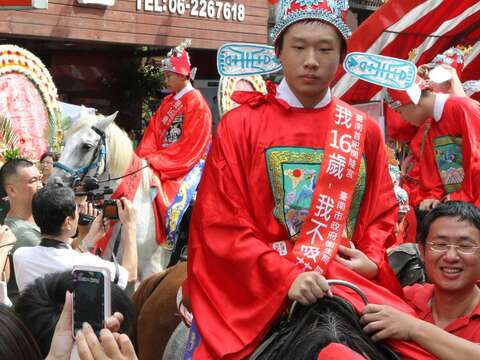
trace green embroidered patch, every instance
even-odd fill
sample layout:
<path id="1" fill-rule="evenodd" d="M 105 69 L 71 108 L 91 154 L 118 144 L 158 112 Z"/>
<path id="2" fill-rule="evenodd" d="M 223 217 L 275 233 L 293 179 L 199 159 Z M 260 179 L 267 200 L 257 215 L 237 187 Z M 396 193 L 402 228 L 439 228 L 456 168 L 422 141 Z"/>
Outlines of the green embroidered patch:
<path id="1" fill-rule="evenodd" d="M 463 139 L 461 137 L 443 136 L 441 137 L 433 138 L 435 159 L 444 187 L 447 193 L 451 193 L 459 190 L 464 179 L 464 174 L 462 150 L 462 143 Z"/>
<path id="2" fill-rule="evenodd" d="M 302 225 L 308 213 L 323 158 L 323 149 L 292 147 L 274 147 L 266 150 L 266 161 L 272 190 L 275 202 L 274 215 L 286 228 L 290 236 L 294 239 L 299 233 Z M 347 222 L 346 228 L 348 239 L 352 238 L 362 199 L 365 191 L 366 175 L 366 169 L 365 158 L 362 159 Z"/>

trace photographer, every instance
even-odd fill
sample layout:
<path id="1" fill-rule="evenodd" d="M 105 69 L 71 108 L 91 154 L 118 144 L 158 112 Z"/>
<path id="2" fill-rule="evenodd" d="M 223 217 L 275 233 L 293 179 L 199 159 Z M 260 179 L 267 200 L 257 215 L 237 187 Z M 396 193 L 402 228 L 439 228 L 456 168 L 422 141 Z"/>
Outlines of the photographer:
<path id="1" fill-rule="evenodd" d="M 123 235 L 124 249 L 122 266 L 102 259 L 90 253 L 77 251 L 71 247 L 71 239 L 77 230 L 79 211 L 73 190 L 58 184 L 50 184 L 38 191 L 33 197 L 32 206 L 33 216 L 42 233 L 42 240 L 39 246 L 19 249 L 14 255 L 14 267 L 19 270 L 15 273 L 18 286 L 21 291 L 29 283 L 41 276 L 54 272 L 72 270 L 74 265 L 84 265 L 102 267 L 109 269 L 112 281 L 117 282 L 121 288 L 125 288 L 128 282 L 136 281 L 137 274 L 137 260 L 135 212 L 128 200 L 124 199 L 118 200 L 117 204 L 120 221 L 124 227 Z M 105 235 L 105 225 L 103 216 L 98 216 L 93 222 L 89 231 L 83 240 L 83 247 L 87 248 L 94 245 L 99 239 Z"/>

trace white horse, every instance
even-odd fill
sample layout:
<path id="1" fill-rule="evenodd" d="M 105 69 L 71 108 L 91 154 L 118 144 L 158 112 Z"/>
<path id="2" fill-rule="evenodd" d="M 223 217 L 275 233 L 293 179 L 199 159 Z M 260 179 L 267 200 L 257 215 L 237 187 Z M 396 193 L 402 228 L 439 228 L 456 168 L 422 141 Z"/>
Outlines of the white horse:
<path id="1" fill-rule="evenodd" d="M 110 180 L 125 176 L 134 153 L 131 141 L 125 132 L 118 127 L 114 122 L 116 114 L 107 117 L 92 115 L 83 115 L 66 131 L 64 148 L 54 171 L 52 178 L 60 178 L 65 183 L 70 183 L 73 177 L 93 176 L 101 182 L 102 187 L 107 186 L 115 191 L 121 180 Z M 154 175 L 143 160 L 141 160 L 142 181 L 136 192 L 133 201 L 133 205 L 137 213 L 137 236 L 139 280 L 143 279 L 153 273 L 164 270 L 167 266 L 171 256 L 171 252 L 158 244 L 156 240 L 156 229 L 152 203 L 155 195 L 150 186 L 150 181 Z M 120 230 L 120 224 L 116 224 L 113 230 L 112 237 L 103 257 L 109 259 L 112 253 L 114 244 Z M 123 250 L 122 244 L 120 244 L 119 251 L 120 257 Z"/>

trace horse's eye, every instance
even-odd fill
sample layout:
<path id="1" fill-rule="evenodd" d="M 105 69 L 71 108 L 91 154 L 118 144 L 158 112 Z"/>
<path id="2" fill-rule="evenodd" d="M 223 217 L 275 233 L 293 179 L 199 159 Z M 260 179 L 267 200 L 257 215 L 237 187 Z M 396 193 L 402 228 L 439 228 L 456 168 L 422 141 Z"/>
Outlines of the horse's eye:
<path id="1" fill-rule="evenodd" d="M 86 151 L 88 151 L 93 147 L 92 145 L 88 143 L 84 143 L 83 145 L 82 143 L 82 149 Z"/>

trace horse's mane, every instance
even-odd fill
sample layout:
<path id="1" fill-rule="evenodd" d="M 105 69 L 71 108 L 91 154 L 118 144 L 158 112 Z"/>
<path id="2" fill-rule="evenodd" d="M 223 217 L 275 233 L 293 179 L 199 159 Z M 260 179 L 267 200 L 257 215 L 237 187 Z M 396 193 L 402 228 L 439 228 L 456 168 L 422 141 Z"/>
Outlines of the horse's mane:
<path id="1" fill-rule="evenodd" d="M 278 335 L 266 349 L 258 356 L 253 358 L 260 360 L 286 359 L 307 360 L 316 360 L 320 351 L 331 343 L 340 343 L 350 348 L 359 354 L 369 359 L 386 360 L 391 358 L 385 348 L 374 343 L 363 330 L 358 316 L 350 304 L 337 297 L 331 298 L 325 297 L 308 307 L 300 306 L 287 326 L 286 319 L 277 327 Z"/>
<path id="2" fill-rule="evenodd" d="M 130 163 L 133 150 L 132 143 L 125 131 L 121 130 L 113 121 L 110 126 L 108 126 L 106 130 L 107 144 L 108 149 L 107 154 L 107 167 L 111 173 L 121 175 L 125 173 Z M 65 138 L 67 139 L 81 130 L 85 128 L 89 128 L 97 122 L 97 115 L 91 115 L 89 116 L 84 116 L 74 123 L 65 133 Z"/>

